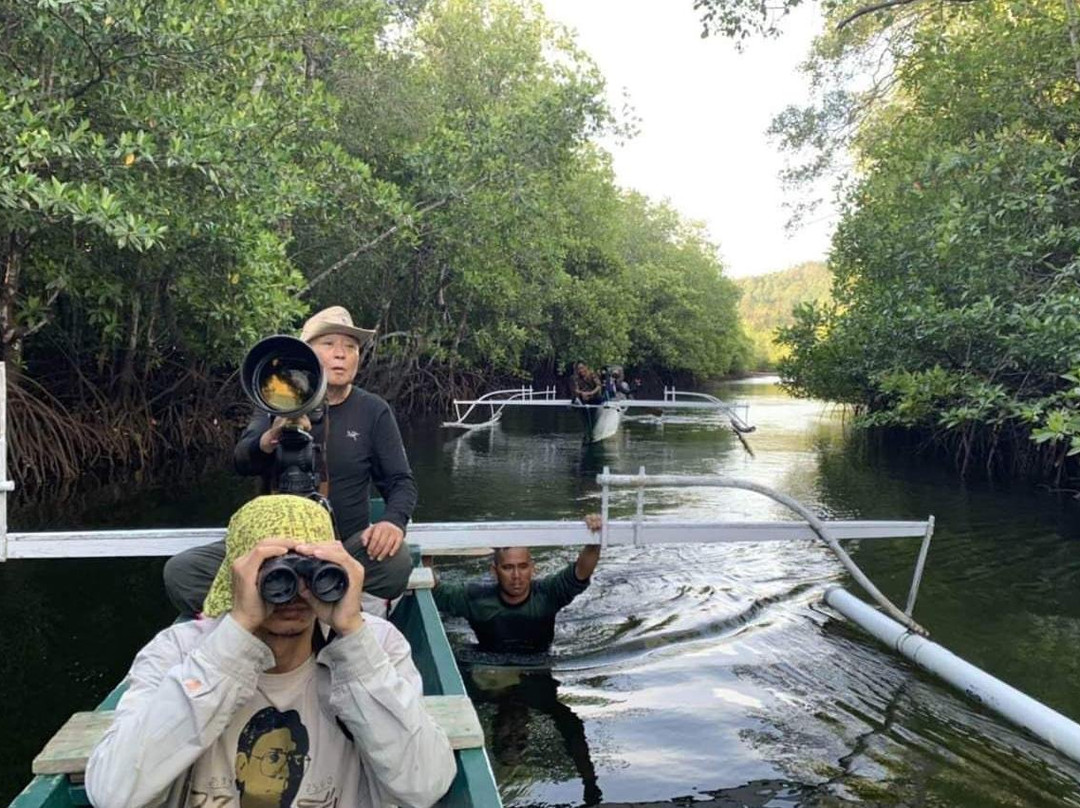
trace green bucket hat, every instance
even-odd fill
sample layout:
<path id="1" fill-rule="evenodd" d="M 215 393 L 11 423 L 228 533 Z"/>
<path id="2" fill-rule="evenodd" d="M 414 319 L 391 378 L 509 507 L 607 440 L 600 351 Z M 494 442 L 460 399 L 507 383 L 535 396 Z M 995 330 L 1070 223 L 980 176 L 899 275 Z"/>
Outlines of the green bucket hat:
<path id="1" fill-rule="evenodd" d="M 234 561 L 249 552 L 258 542 L 268 538 L 290 539 L 303 543 L 323 543 L 335 540 L 332 522 L 327 511 L 315 502 L 296 495 L 280 494 L 259 497 L 245 504 L 231 517 L 225 538 L 226 554 L 204 601 L 203 614 L 208 617 L 216 617 L 232 609 L 232 586 L 231 567 Z"/>

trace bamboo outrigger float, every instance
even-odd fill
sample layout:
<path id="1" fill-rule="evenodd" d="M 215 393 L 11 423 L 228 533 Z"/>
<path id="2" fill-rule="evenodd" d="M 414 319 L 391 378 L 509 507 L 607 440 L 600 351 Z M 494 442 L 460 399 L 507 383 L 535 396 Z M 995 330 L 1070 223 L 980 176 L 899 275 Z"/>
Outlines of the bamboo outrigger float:
<path id="1" fill-rule="evenodd" d="M 746 420 L 747 406 L 728 403 L 710 394 L 677 390 L 673 387 L 665 387 L 662 399 L 638 399 L 619 396 L 596 404 L 583 404 L 567 398 L 556 398 L 557 390 L 553 386 L 541 390 L 524 387 L 494 391 L 473 399 L 454 400 L 455 419 L 442 422 L 443 427 L 472 431 L 489 428 L 499 423 L 506 407 L 542 407 L 569 408 L 582 413 L 585 429 L 585 443 L 600 442 L 616 434 L 623 417 L 629 410 L 642 409 L 652 414 L 670 411 L 715 411 L 724 415 L 735 432 L 741 435 L 755 430 Z"/>

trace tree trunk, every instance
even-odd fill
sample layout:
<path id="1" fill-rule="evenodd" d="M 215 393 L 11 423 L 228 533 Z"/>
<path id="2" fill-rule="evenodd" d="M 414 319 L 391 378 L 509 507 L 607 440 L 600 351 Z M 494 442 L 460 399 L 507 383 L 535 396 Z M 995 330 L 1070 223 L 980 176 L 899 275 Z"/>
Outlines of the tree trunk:
<path id="1" fill-rule="evenodd" d="M 1077 11 L 1075 0 L 1064 0 L 1065 7 L 1067 12 L 1067 23 L 1073 58 L 1075 75 L 1079 85 L 1080 83 L 1080 16 Z"/>
<path id="2" fill-rule="evenodd" d="M 17 233 L 10 232 L 3 256 L 3 279 L 0 288 L 0 360 L 7 362 L 9 375 L 16 372 L 21 363 L 21 337 L 16 321 L 16 300 L 20 279 L 22 253 L 26 245 L 24 241 L 20 240 Z"/>

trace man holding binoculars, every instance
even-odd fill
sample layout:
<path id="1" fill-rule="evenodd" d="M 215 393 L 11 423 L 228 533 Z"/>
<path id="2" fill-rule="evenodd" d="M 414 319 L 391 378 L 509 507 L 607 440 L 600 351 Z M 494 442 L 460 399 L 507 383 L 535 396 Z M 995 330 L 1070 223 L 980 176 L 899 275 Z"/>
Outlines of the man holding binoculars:
<path id="1" fill-rule="evenodd" d="M 347 309 L 336 305 L 316 313 L 302 327 L 300 349 L 317 357 L 325 383 L 325 397 L 317 395 L 315 382 L 287 368 L 292 337 L 271 337 L 252 349 L 241 375 L 245 390 L 259 407 L 238 441 L 234 454 L 235 468 L 243 475 L 262 476 L 273 490 L 274 474 L 280 472 L 283 444 L 297 434 L 318 450 L 307 449 L 306 469 L 296 470 L 297 478 L 281 479 L 276 490 L 282 491 L 294 479 L 307 479 L 305 495 L 320 495 L 329 503 L 338 535 L 351 555 L 366 567 L 365 610 L 385 615 L 388 603 L 404 591 L 413 564 L 403 534 L 416 504 L 417 489 L 394 416 L 385 400 L 354 385 L 363 347 L 376 332 L 355 327 Z M 201 610 L 203 596 L 225 553 L 221 542 L 182 552 L 167 562 L 164 573 L 167 596 L 182 614 L 196 614 Z M 294 418 L 271 414 L 280 411 L 259 389 L 259 379 L 288 387 L 292 378 L 310 388 L 308 398 L 322 407 Z M 370 525 L 370 499 L 372 482 L 385 499 L 385 512 L 379 521 Z"/>
<path id="2" fill-rule="evenodd" d="M 422 702 L 421 679 L 404 636 L 388 621 L 360 612 L 365 570 L 335 539 L 328 511 L 313 501 L 290 494 L 258 497 L 240 508 L 229 522 L 224 558 L 205 601 L 205 619 L 176 624 L 161 632 L 139 652 L 127 677 L 128 687 L 116 708 L 114 722 L 93 751 L 86 767 L 86 789 L 92 804 L 99 806 L 139 805 L 189 806 L 193 805 L 286 806 L 295 804 L 357 806 L 430 806 L 446 792 L 457 770 L 447 735 L 431 719 Z M 292 581 L 290 593 L 269 584 L 276 573 Z M 330 575 L 332 587 L 316 592 L 319 576 Z M 333 631 L 325 636 L 316 618 Z"/>

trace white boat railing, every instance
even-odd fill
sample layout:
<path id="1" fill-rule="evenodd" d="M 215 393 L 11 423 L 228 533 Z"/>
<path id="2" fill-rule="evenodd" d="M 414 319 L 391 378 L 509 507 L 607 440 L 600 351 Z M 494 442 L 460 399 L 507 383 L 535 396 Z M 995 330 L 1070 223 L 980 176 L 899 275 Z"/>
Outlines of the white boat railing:
<path id="1" fill-rule="evenodd" d="M 729 418 L 733 428 L 739 432 L 746 433 L 754 431 L 755 427 L 749 424 L 747 420 L 748 412 L 748 405 L 728 403 L 711 394 L 688 391 L 680 391 L 673 387 L 664 387 L 664 404 L 678 404 L 684 407 L 693 405 L 700 402 L 703 408 L 713 408 L 722 410 Z"/>
<path id="2" fill-rule="evenodd" d="M 727 416 L 732 427 L 738 433 L 752 433 L 756 428 L 748 423 L 748 405 L 727 402 L 711 394 L 678 390 L 673 387 L 664 387 L 663 399 L 648 399 L 620 397 L 593 404 L 583 404 L 575 400 L 557 397 L 556 388 L 550 387 L 539 390 L 524 386 L 520 387 L 489 392 L 475 399 L 456 399 L 452 402 L 455 410 L 455 420 L 442 422 L 442 427 L 472 430 L 491 426 L 498 423 L 505 407 L 570 407 L 592 409 L 599 409 L 616 405 L 622 411 L 633 408 L 655 410 L 699 410 L 720 411 Z M 488 407 L 488 420 L 469 422 L 469 418 L 479 408 Z"/>
<path id="3" fill-rule="evenodd" d="M 562 406 L 570 403 L 556 399 L 556 387 L 548 387 L 542 390 L 536 390 L 531 387 L 523 387 L 493 391 L 473 400 L 453 400 L 456 420 L 443 422 L 442 427 L 453 428 L 476 429 L 493 425 L 501 418 L 502 411 L 507 404 L 541 403 L 556 404 Z M 477 408 L 487 406 L 489 410 L 489 420 L 478 422 L 471 422 L 467 420 Z M 467 405 L 463 413 L 461 408 Z"/>
<path id="4" fill-rule="evenodd" d="M 202 528 L 26 532 L 8 533 L 8 559 L 119 557 L 162 557 L 225 538 L 225 527 Z M 598 540 L 580 521 L 421 522 L 410 524 L 406 540 L 423 551 L 461 548 L 525 546 L 530 547 L 564 547 L 584 545 Z M 608 522 L 604 544 L 612 546 L 687 543 L 742 543 L 816 540 L 816 533 L 803 521 L 644 521 L 613 519 Z M 924 537 L 930 524 L 926 521 L 837 520 L 824 522 L 838 540 L 873 540 Z"/>

